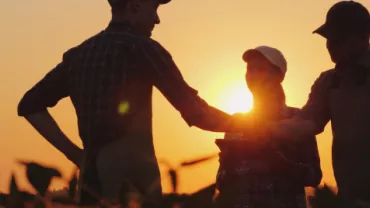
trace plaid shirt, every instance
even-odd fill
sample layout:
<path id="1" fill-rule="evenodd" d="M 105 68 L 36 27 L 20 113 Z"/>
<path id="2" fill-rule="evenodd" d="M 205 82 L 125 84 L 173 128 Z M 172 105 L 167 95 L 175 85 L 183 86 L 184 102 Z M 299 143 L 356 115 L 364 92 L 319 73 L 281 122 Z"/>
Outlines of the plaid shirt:
<path id="1" fill-rule="evenodd" d="M 220 192 L 220 198 L 218 202 L 220 207 L 245 208 L 270 207 L 293 208 L 306 208 L 305 183 L 307 183 L 311 186 L 317 185 L 320 181 L 322 176 L 321 172 L 317 146 L 315 138 L 310 138 L 301 143 L 296 147 L 295 144 L 275 143 L 271 140 L 267 145 L 260 142 L 249 141 L 248 136 L 254 136 L 241 133 L 230 132 L 225 134 L 223 145 L 219 146 L 221 150 L 220 157 L 220 166 L 217 174 L 216 181 L 217 186 Z M 280 112 L 286 117 L 291 117 L 299 111 L 295 108 L 285 107 Z M 253 120 L 253 112 L 242 116 Z M 263 116 L 268 121 L 268 116 Z"/>
<path id="2" fill-rule="evenodd" d="M 112 21 L 106 29 L 64 53 L 62 61 L 31 89 L 25 94 L 18 106 L 18 115 L 23 116 L 43 111 L 54 106 L 63 98 L 70 97 L 77 113 L 79 132 L 85 150 L 92 155 L 86 159 L 82 180 L 85 185 L 99 192 L 95 158 L 94 153 L 110 142 L 119 140 L 125 143 L 119 151 L 131 153 L 128 157 L 119 159 L 129 161 L 129 164 L 147 164 L 146 172 L 156 178 L 160 178 L 159 171 L 156 161 L 152 138 L 152 90 L 154 85 L 180 113 L 189 126 L 194 125 L 207 130 L 219 130 L 219 123 L 228 119 L 228 115 L 210 106 L 198 96 L 198 92 L 186 83 L 171 56 L 159 43 L 149 38 L 141 36 L 127 23 Z M 89 199 L 89 194 L 81 193 L 81 203 L 94 203 L 95 199 Z M 146 160 L 152 163 L 138 163 Z M 144 190 L 149 187 L 140 187 Z"/>
<path id="3" fill-rule="evenodd" d="M 80 136 L 86 149 L 95 149 L 109 142 L 131 134 L 147 135 L 145 141 L 130 141 L 130 149 L 134 144 L 138 152 L 142 151 L 147 152 L 152 150 L 152 89 L 154 85 L 181 114 L 189 126 L 195 125 L 199 126 L 206 125 L 217 117 L 227 115 L 210 107 L 197 95 L 197 91 L 192 88 L 186 83 L 171 56 L 158 42 L 138 35 L 129 24 L 118 22 L 111 22 L 106 29 L 75 47 L 66 52 L 63 57 L 63 61 L 53 69 L 39 82 L 25 94 L 18 107 L 18 115 L 23 116 L 45 110 L 56 105 L 61 99 L 69 96 L 76 110 Z M 200 124 L 201 119 L 206 122 Z"/>
<path id="4" fill-rule="evenodd" d="M 289 178 L 282 178 L 278 173 L 268 172 L 253 172 L 253 170 L 249 171 L 251 169 L 247 164 L 243 164 L 235 169 L 235 174 L 231 173 L 223 169 L 220 169 L 217 176 L 219 184 L 222 180 L 223 186 L 218 186 L 220 193 L 217 203 L 220 208 L 258 208 L 262 207 L 275 208 L 305 208 L 307 205 L 305 191 L 303 186 L 299 187 L 291 188 Z"/>

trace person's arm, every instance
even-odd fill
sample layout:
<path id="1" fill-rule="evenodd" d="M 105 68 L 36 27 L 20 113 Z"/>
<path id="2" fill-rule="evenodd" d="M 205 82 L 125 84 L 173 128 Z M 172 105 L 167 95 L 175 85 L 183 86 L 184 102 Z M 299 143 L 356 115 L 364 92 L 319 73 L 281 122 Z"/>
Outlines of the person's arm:
<path id="1" fill-rule="evenodd" d="M 25 116 L 25 118 L 43 137 L 57 149 L 61 152 L 72 162 L 79 167 L 81 164 L 83 157 L 83 150 L 77 146 L 64 134 L 48 111 L 46 110 L 39 112 L 33 113 Z"/>
<path id="2" fill-rule="evenodd" d="M 313 121 L 297 117 L 297 118 L 288 119 L 280 121 L 281 122 L 271 123 L 269 127 L 269 131 L 271 134 L 276 136 L 280 138 L 293 138 L 291 139 L 298 138 L 307 138 L 308 135 L 314 135 L 318 134 L 317 131 L 317 127 L 315 123 Z"/>
<path id="3" fill-rule="evenodd" d="M 311 135 L 316 135 L 322 132 L 330 119 L 330 115 L 329 104 L 328 100 L 329 90 L 331 89 L 333 76 L 332 71 L 328 71 L 321 74 L 319 78 L 315 82 L 311 89 L 311 93 L 307 102 L 299 113 L 293 118 L 270 124 L 269 129 L 272 134 L 278 136 L 282 138 L 290 138 L 295 139 L 302 138 L 306 138 Z"/>
<path id="4" fill-rule="evenodd" d="M 59 64 L 52 70 L 39 82 L 25 94 L 18 105 L 18 115 L 24 117 L 45 139 L 60 151 L 71 161 L 78 166 L 82 157 L 82 150 L 78 147 L 64 134 L 46 108 L 55 106 L 59 101 L 69 95 L 68 86 L 68 63 L 67 65 L 66 54 L 63 58 L 63 62 Z"/>
<path id="5" fill-rule="evenodd" d="M 144 62 L 152 81 L 154 85 L 180 113 L 189 126 L 196 126 L 204 130 L 219 132 L 224 132 L 229 131 L 229 126 L 232 121 L 232 117 L 228 114 L 208 105 L 205 101 L 198 96 L 198 92 L 189 86 L 183 78 L 178 68 L 174 62 L 170 54 L 156 41 L 144 43 L 140 48 L 141 49 L 140 54 L 143 54 Z"/>

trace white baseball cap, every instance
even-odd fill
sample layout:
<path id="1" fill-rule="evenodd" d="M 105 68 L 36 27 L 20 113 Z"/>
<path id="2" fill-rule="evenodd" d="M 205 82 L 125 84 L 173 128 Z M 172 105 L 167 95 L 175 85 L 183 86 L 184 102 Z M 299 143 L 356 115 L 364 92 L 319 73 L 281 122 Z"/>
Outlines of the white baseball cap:
<path id="1" fill-rule="evenodd" d="M 270 63 L 278 67 L 282 74 L 285 75 L 287 70 L 287 62 L 283 54 L 277 49 L 272 47 L 266 46 L 259 46 L 255 48 L 247 50 L 243 55 L 243 59 L 246 63 L 247 62 L 253 57 L 253 54 L 259 53 L 263 55 L 264 57 L 268 59 Z"/>

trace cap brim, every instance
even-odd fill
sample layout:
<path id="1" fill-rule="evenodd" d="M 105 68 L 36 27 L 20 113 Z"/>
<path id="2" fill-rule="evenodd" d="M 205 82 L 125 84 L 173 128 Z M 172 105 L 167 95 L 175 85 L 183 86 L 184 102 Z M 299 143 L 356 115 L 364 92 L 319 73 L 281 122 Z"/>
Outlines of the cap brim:
<path id="1" fill-rule="evenodd" d="M 166 4 L 170 2 L 172 0 L 158 0 L 160 4 Z"/>
<path id="2" fill-rule="evenodd" d="M 330 35 L 330 30 L 327 24 L 324 24 L 318 28 L 314 31 L 313 32 L 314 35 L 316 33 L 326 38 L 328 38 Z"/>
<path id="3" fill-rule="evenodd" d="M 247 50 L 246 53 L 245 51 L 242 57 L 244 61 L 244 62 L 248 62 L 250 59 L 259 55 L 262 55 L 261 52 L 257 51 L 259 50 L 253 49 L 249 49 L 251 50 Z"/>

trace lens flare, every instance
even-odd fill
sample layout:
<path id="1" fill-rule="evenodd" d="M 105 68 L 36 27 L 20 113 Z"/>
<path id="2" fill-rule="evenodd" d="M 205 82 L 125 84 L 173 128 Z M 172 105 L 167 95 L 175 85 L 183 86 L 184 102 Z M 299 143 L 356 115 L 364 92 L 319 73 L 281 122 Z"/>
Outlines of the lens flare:
<path id="1" fill-rule="evenodd" d="M 128 102 L 127 101 L 124 101 L 120 102 L 120 103 L 118 107 L 118 112 L 120 115 L 124 115 L 128 113 L 130 108 L 130 106 Z"/>

